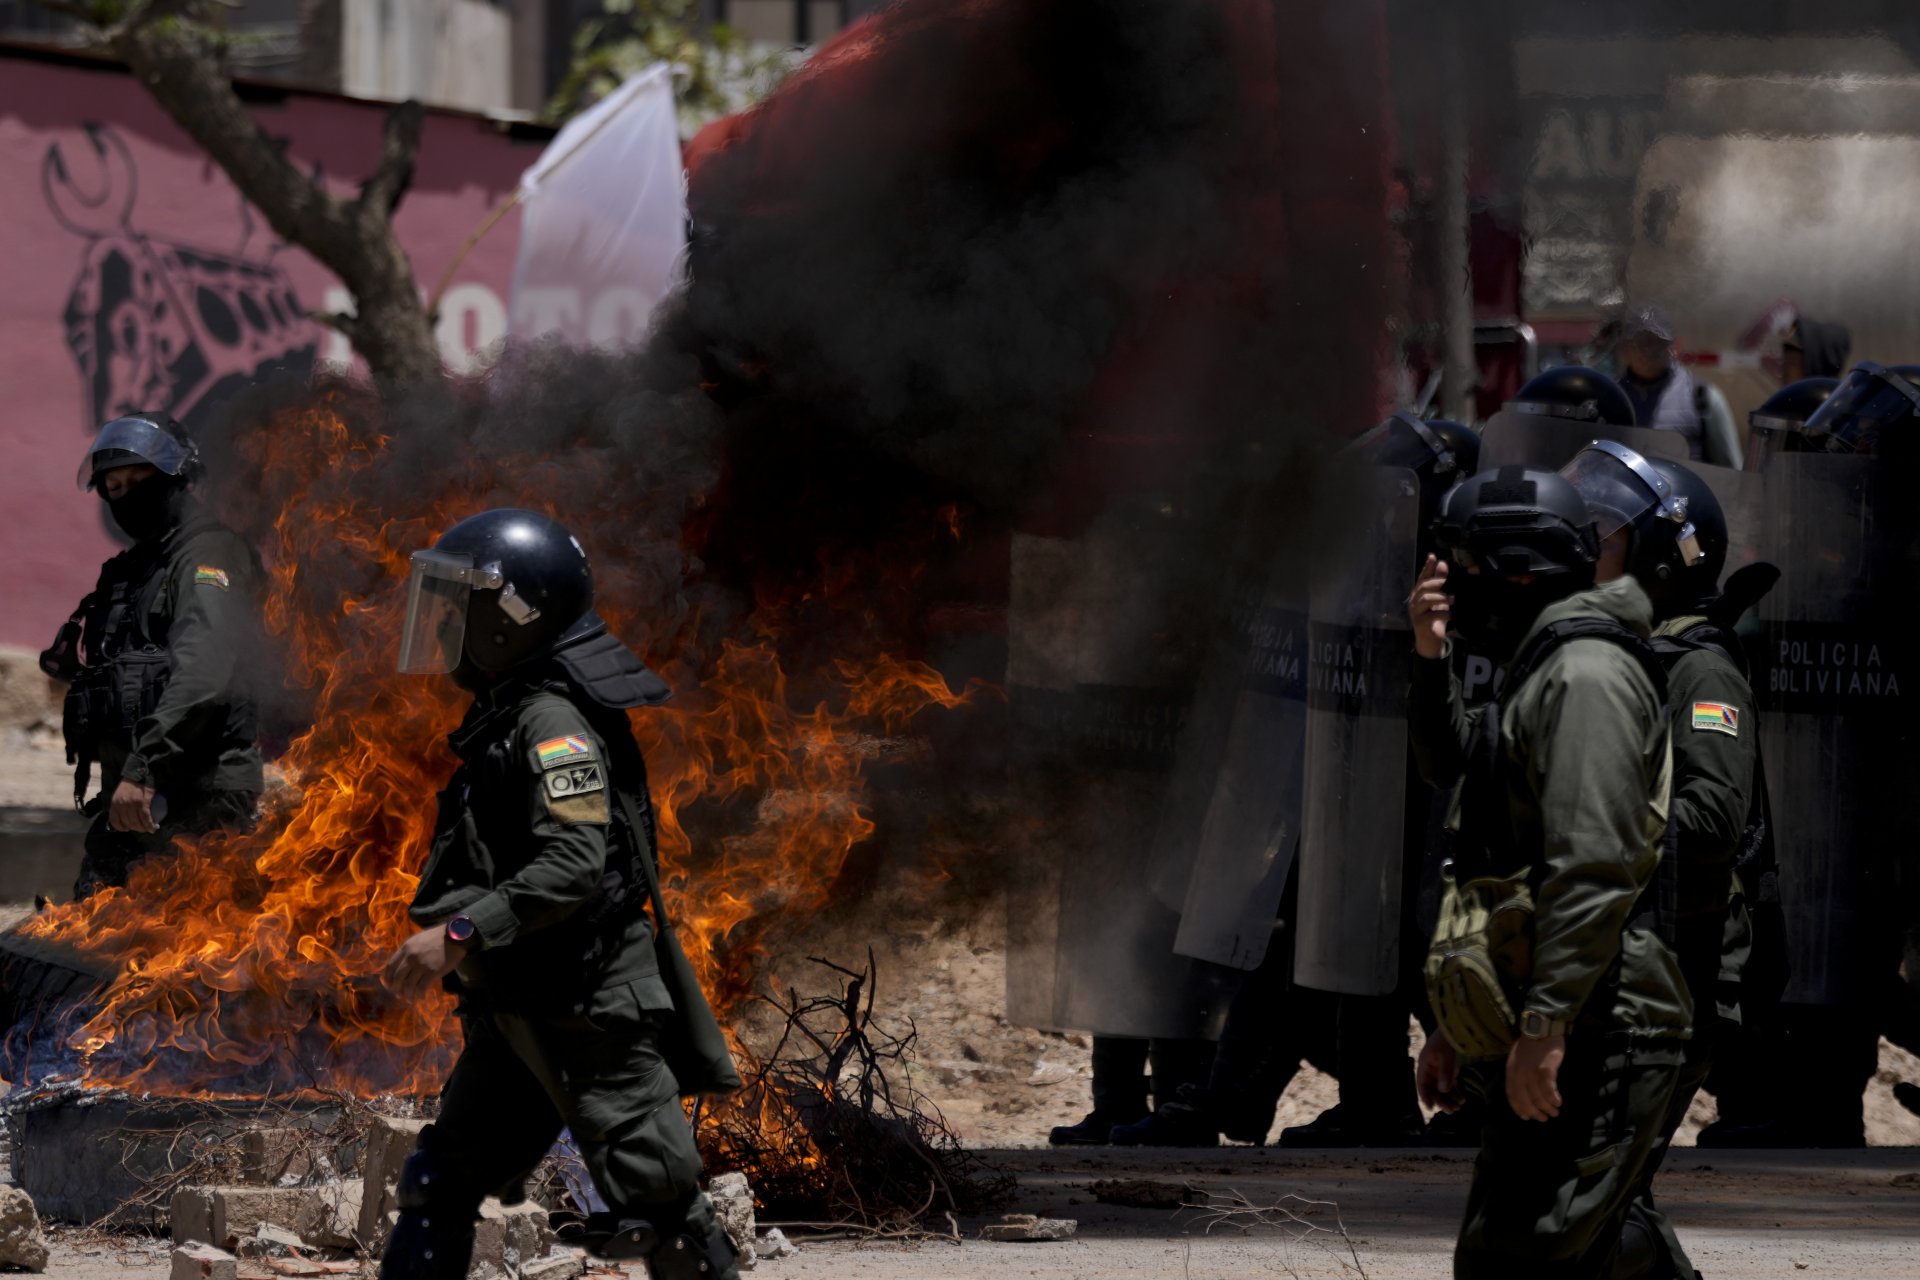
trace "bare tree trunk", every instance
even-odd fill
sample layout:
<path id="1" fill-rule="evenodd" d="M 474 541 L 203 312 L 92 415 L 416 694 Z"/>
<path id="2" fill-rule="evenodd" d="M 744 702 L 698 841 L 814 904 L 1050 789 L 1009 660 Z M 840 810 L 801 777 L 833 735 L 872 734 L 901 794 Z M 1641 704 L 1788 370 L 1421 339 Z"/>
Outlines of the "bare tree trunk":
<path id="1" fill-rule="evenodd" d="M 423 125 L 423 108 L 414 101 L 395 106 L 386 119 L 378 165 L 351 200 L 337 197 L 296 168 L 245 107 L 210 48 L 177 19 L 193 6 L 183 0 L 149 0 L 127 6 L 121 20 L 103 29 L 98 44 L 127 64 L 165 111 L 219 165 L 280 236 L 308 252 L 337 275 L 354 297 L 354 314 L 323 316 L 322 320 L 345 334 L 379 380 L 410 384 L 438 380 L 443 371 L 433 333 L 409 259 L 392 232 L 391 219 L 409 185 Z M 46 6 L 99 22 L 99 6 L 41 0 Z"/>

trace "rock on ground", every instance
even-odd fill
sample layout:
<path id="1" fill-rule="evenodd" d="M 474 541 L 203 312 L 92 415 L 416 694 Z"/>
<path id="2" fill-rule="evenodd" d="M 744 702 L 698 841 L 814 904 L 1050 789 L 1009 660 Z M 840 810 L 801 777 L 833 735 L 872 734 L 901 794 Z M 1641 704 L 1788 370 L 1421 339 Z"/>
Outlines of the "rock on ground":
<path id="1" fill-rule="evenodd" d="M 15 1187 L 0 1187 L 0 1265 L 21 1268 L 34 1272 L 45 1271 L 49 1258 L 49 1252 L 32 1199 L 25 1191 Z"/>

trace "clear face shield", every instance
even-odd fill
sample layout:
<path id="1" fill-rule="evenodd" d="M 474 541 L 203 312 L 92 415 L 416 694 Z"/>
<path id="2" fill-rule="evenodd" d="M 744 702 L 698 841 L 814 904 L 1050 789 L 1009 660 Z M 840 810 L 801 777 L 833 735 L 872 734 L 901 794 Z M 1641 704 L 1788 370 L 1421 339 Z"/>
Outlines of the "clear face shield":
<path id="1" fill-rule="evenodd" d="M 1920 392 L 1901 375 L 1872 362 L 1861 361 L 1853 369 L 1834 392 L 1806 422 L 1802 428 L 1812 447 L 1834 452 L 1873 453 L 1881 433 L 1886 428 L 1920 415 Z"/>
<path id="2" fill-rule="evenodd" d="M 114 419 L 103 427 L 82 459 L 76 475 L 76 484 L 83 491 L 93 489 L 101 470 L 126 465 L 149 464 L 165 475 L 178 477 L 193 457 L 193 449 L 151 422 L 138 416 Z"/>
<path id="3" fill-rule="evenodd" d="M 1707 558 L 1688 515 L 1686 498 L 1676 495 L 1666 480 L 1635 451 L 1614 441 L 1593 441 L 1559 473 L 1581 493 L 1595 519 L 1596 534 L 1602 542 L 1623 527 L 1632 526 L 1656 508 L 1660 517 L 1676 525 L 1675 541 L 1682 565 L 1689 568 Z"/>
<path id="4" fill-rule="evenodd" d="M 412 553 L 406 612 L 397 669 L 402 674 L 445 674 L 458 667 L 463 648 L 469 598 L 474 588 L 499 589 L 504 579 L 498 563 L 475 567 L 472 557 L 433 550 L 423 550 Z"/>

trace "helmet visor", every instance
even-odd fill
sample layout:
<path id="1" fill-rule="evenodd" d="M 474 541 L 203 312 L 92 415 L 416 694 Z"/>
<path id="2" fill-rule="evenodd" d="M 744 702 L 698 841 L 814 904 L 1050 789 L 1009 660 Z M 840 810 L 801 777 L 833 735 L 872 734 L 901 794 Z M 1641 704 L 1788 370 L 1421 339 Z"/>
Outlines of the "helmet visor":
<path id="1" fill-rule="evenodd" d="M 138 417 L 124 417 L 108 422 L 101 430 L 83 458 L 76 476 L 77 486 L 84 491 L 92 489 L 102 472 L 122 466 L 149 464 L 168 476 L 179 477 L 191 457 L 191 448 L 149 420 Z"/>
<path id="2" fill-rule="evenodd" d="M 1870 362 L 1860 362 L 1806 422 L 1802 430 L 1832 452 L 1872 452 L 1884 427 L 1920 415 L 1920 392 L 1899 375 Z"/>
<path id="3" fill-rule="evenodd" d="M 1576 455 L 1559 473 L 1582 494 L 1594 518 L 1597 536 L 1603 541 L 1622 527 L 1634 524 L 1658 502 L 1656 494 L 1620 460 L 1611 453 L 1589 446 Z"/>
<path id="4" fill-rule="evenodd" d="M 499 566 L 475 567 L 471 557 L 424 549 L 411 555 L 406 614 L 396 670 L 404 674 L 440 674 L 453 671 L 459 663 L 464 641 L 468 604 L 473 586 L 499 586 Z"/>

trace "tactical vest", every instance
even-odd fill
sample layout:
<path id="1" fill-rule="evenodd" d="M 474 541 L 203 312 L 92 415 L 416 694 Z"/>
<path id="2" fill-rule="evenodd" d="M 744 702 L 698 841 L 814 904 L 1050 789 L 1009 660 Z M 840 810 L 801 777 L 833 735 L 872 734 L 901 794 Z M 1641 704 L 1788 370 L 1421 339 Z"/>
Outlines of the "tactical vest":
<path id="1" fill-rule="evenodd" d="M 1619 646 L 1637 661 L 1655 689 L 1664 711 L 1668 685 L 1666 668 L 1649 640 L 1608 617 L 1578 617 L 1547 624 L 1523 647 L 1510 664 L 1501 694 L 1487 702 L 1468 753 L 1461 794 L 1461 826 L 1453 857 L 1456 879 L 1514 876 L 1537 863 L 1534 850 L 1522 850 L 1512 824 L 1501 735 L 1503 703 L 1515 695 L 1556 649 L 1572 640 L 1597 637 Z M 1643 890 L 1627 929 L 1650 929 L 1671 946 L 1674 936 L 1678 895 L 1675 827 L 1669 820 L 1655 877 Z"/>
<path id="2" fill-rule="evenodd" d="M 119 553 L 103 566 L 99 583 L 64 624 L 53 646 L 40 655 L 42 671 L 69 684 L 63 705 L 63 731 L 68 763 L 75 766 L 74 795 L 76 808 L 89 813 L 98 809 L 99 797 L 89 806 L 85 792 L 102 744 L 130 750 L 137 724 L 156 710 L 174 670 L 164 624 L 156 635 L 151 626 L 154 607 L 165 584 L 172 553 L 180 543 L 217 523 L 209 518 L 183 523 L 160 538 Z"/>
<path id="3" fill-rule="evenodd" d="M 618 954 L 638 922 L 646 918 L 652 862 L 656 833 L 644 760 L 622 711 L 611 711 L 585 699 L 563 699 L 586 719 L 605 746 L 611 813 L 607 858 L 598 886 L 561 929 L 551 929 L 515 943 L 512 949 L 526 981 L 549 982 L 543 974 L 561 973 L 586 979 L 602 973 Z M 522 762 L 513 746 L 513 724 L 521 703 L 512 703 L 494 710 L 454 735 L 463 761 L 440 796 L 440 822 L 423 882 L 449 857 L 488 878 L 497 877 L 506 849 L 489 849 L 483 830 L 512 830 L 512 822 L 486 807 L 517 805 Z M 513 987 L 502 975 L 490 975 L 489 983 Z"/>

